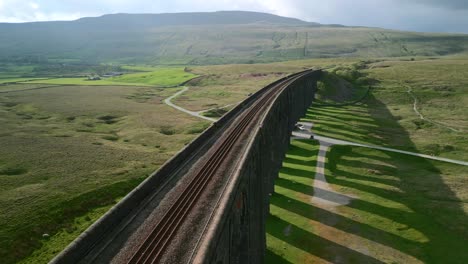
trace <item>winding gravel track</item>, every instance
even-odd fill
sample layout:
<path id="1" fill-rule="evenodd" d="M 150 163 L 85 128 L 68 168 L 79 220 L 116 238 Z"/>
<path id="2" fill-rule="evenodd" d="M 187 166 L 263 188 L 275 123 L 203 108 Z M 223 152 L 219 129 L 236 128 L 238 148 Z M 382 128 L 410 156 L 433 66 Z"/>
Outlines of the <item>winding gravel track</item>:
<path id="1" fill-rule="evenodd" d="M 427 118 L 419 111 L 418 106 L 418 100 L 411 87 L 407 85 L 405 85 L 401 83 L 401 85 L 407 88 L 407 92 L 413 100 L 413 111 L 418 115 L 421 120 L 424 120 L 428 122 L 438 126 L 443 127 L 450 130 L 454 132 L 463 132 L 463 131 L 453 128 L 441 122 L 437 122 L 429 119 Z"/>
<path id="2" fill-rule="evenodd" d="M 310 139 L 310 137 L 314 135 L 314 139 L 319 141 L 320 147 L 317 156 L 316 174 L 315 174 L 313 186 L 314 190 L 314 194 L 310 201 L 313 203 L 320 206 L 324 206 L 333 210 L 336 207 L 349 204 L 354 197 L 347 196 L 333 191 L 326 179 L 325 174 L 326 155 L 331 145 L 347 145 L 356 146 L 386 151 L 393 152 L 425 158 L 464 166 L 468 166 L 468 162 L 461 161 L 427 155 L 384 147 L 368 145 L 321 136 L 316 135 L 309 131 L 312 131 L 313 123 L 303 122 L 298 123 L 304 126 L 304 130 L 300 131 L 294 131 L 292 134 L 292 139 Z"/>
<path id="3" fill-rule="evenodd" d="M 406 151 L 395 149 L 377 146 L 363 144 L 346 141 L 330 138 L 318 136 L 314 136 L 317 140 L 331 143 L 335 144 L 346 145 L 350 145 L 368 148 L 379 150 L 399 153 L 409 155 L 420 157 L 433 160 L 439 161 L 446 162 L 459 165 L 468 166 L 468 162 L 450 159 L 423 154 Z"/>
<path id="4" fill-rule="evenodd" d="M 213 122 L 217 121 L 216 119 L 204 116 L 199 112 L 191 111 L 176 105 L 171 102 L 171 100 L 175 98 L 185 92 L 189 89 L 188 87 L 184 87 L 181 91 L 178 92 L 164 100 L 164 103 L 178 110 L 193 116 L 207 120 L 211 122 Z"/>
<path id="5" fill-rule="evenodd" d="M 326 137 L 315 135 L 310 132 L 313 125 L 313 123 L 301 122 L 299 123 L 305 126 L 305 130 L 300 132 L 293 132 L 293 136 L 300 138 L 310 138 L 311 135 L 313 135 L 315 139 L 321 142 L 325 142 L 334 145 L 334 144 L 339 145 L 349 145 L 362 147 L 374 149 L 379 150 L 399 153 L 409 155 L 420 157 L 433 160 L 439 161 L 446 162 L 459 165 L 468 166 L 468 162 L 464 161 L 450 159 L 423 154 L 390 148 L 378 146 L 364 144 L 342 140 Z"/>

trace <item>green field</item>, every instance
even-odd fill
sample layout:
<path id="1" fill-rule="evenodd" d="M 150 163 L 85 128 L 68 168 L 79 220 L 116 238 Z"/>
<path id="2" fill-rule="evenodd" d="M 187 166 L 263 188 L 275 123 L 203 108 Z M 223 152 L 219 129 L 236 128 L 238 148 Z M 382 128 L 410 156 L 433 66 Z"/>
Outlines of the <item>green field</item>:
<path id="1" fill-rule="evenodd" d="M 28 82 L 41 81 L 46 79 L 48 78 L 31 78 L 25 77 L 27 78 L 15 77 L 5 77 L 0 79 L 0 84 L 20 83 L 24 82 Z"/>
<path id="2" fill-rule="evenodd" d="M 37 250 L 26 263 L 44 263 L 62 249 L 119 198 L 123 196 L 207 127 L 208 123 L 179 112 L 163 104 L 162 100 L 175 93 L 179 89 L 121 86 L 62 86 L 48 87 L 32 90 L 29 84 L 24 88 L 17 84 L 7 89 L 20 91 L 0 93 L 0 165 L 0 258 L 3 263 L 13 263 Z M 43 234 L 49 234 L 51 238 L 43 238 Z"/>
<path id="3" fill-rule="evenodd" d="M 147 70 L 147 72 L 131 73 L 126 73 L 121 76 L 111 77 L 98 80 L 89 80 L 86 78 L 81 77 L 69 78 L 52 78 L 41 80 L 22 81 L 20 78 L 15 82 L 26 83 L 46 84 L 69 85 L 82 85 L 91 86 L 97 85 L 104 86 L 117 85 L 140 86 L 172 87 L 176 86 L 189 80 L 197 76 L 195 75 L 184 71 L 184 68 L 165 68 L 133 67 L 126 67 L 126 69 L 139 70 Z M 11 82 L 15 80 L 6 79 L 6 82 Z"/>

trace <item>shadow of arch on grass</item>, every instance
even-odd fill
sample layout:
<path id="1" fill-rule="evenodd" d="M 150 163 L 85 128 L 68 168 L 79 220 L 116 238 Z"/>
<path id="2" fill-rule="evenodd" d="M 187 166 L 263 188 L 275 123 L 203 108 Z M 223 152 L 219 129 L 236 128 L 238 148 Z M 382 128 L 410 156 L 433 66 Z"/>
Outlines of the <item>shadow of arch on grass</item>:
<path id="1" fill-rule="evenodd" d="M 282 257 L 283 256 L 278 255 L 270 250 L 268 248 L 266 251 L 265 259 L 265 263 L 268 264 L 295 264 L 291 262 L 290 262 Z"/>
<path id="2" fill-rule="evenodd" d="M 370 252 L 363 257 L 362 253 L 351 250 L 351 244 L 346 250 L 330 244 L 330 239 L 320 236 L 312 223 L 318 223 L 327 228 L 335 229 L 352 237 L 362 238 L 395 252 L 400 252 L 411 260 L 430 263 L 468 263 L 468 252 L 465 247 L 468 243 L 468 217 L 462 206 L 463 202 L 458 197 L 450 182 L 455 182 L 458 176 L 443 172 L 451 169 L 454 165 L 431 161 L 422 158 L 350 146 L 333 146 L 327 155 L 326 178 L 336 192 L 355 197 L 351 203 L 333 210 L 329 210 L 313 205 L 310 201 L 314 191 L 313 184 L 315 170 L 310 168 L 311 161 L 303 168 L 293 159 L 287 158 L 276 184 L 276 190 L 271 199 L 271 213 L 267 227 L 267 236 L 291 246 L 300 248 L 305 253 L 332 262 L 351 263 L 360 258 L 359 263 L 372 263 L 372 261 L 396 262 L 400 261 L 386 252 Z M 366 110 L 378 128 L 374 129 L 367 124 L 359 124 L 359 118 L 352 119 L 353 113 L 347 113 L 345 118 L 333 118 L 340 113 L 340 109 L 328 109 L 324 111 L 329 118 L 335 120 L 329 131 L 326 122 L 318 129 L 346 140 L 368 140 L 371 144 L 381 139 L 383 145 L 391 145 L 404 150 L 412 149 L 417 151 L 407 132 L 397 121 L 384 104 L 371 94 L 361 106 L 357 107 L 356 116 Z M 281 249 L 268 249 L 288 262 L 299 257 L 282 254 Z M 288 226 L 292 227 L 292 236 L 286 236 L 282 230 Z M 307 156 L 316 157 L 317 149 L 309 150 Z M 315 112 L 309 109 L 307 120 Z M 329 256 L 339 256 L 338 261 Z M 354 122 L 351 129 L 348 122 Z M 296 145 L 292 150 L 297 151 Z"/>
<path id="3" fill-rule="evenodd" d="M 276 225 L 281 226 L 291 226 L 291 233 L 296 233 L 300 234 L 300 237 L 308 237 L 308 243 L 303 243 L 303 241 L 296 239 L 292 234 L 288 236 L 284 234 L 282 230 L 278 229 L 273 229 L 269 230 L 268 234 L 287 243 L 287 247 L 294 247 L 307 252 L 316 257 L 336 264 L 342 256 L 346 256 L 348 263 L 361 263 L 378 264 L 385 263 L 370 256 L 345 246 L 341 245 L 310 232 L 280 218 L 271 215 L 271 220 L 275 222 Z M 334 254 L 323 249 L 333 248 Z"/>

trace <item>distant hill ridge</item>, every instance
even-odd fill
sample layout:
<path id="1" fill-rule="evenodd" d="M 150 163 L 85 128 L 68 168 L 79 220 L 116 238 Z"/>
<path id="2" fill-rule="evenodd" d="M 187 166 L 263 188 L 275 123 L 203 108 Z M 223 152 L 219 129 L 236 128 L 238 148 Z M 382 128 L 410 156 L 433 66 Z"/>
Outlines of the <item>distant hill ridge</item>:
<path id="1" fill-rule="evenodd" d="M 294 18 L 291 18 L 265 13 L 245 11 L 218 11 L 216 12 L 198 12 L 176 13 L 146 14 L 130 14 L 126 13 L 108 14 L 97 17 L 86 17 L 71 21 L 56 21 L 38 22 L 16 23 L 0 23 L 0 26 L 11 26 L 15 25 L 20 26 L 28 26 L 53 24 L 70 25 L 114 26 L 132 27 L 137 26 L 143 27 L 160 26 L 198 25 L 226 25 L 260 23 L 265 23 L 286 25 L 303 26 L 319 26 L 319 23 L 309 22 Z"/>
<path id="2" fill-rule="evenodd" d="M 114 14 L 83 18 L 73 21 L 59 21 L 20 23 L 0 23 L 0 63 L 121 63 L 167 65 L 189 65 L 269 62 L 313 58 L 350 57 L 390 57 L 413 56 L 436 56 L 468 52 L 468 35 L 420 33 L 361 27 L 346 27 L 339 25 L 326 25 L 264 13 L 239 11 L 220 11 L 203 13 L 132 14 Z"/>
<path id="3" fill-rule="evenodd" d="M 204 12 L 184 13 L 173 13 L 151 14 L 112 14 L 94 18 L 84 18 L 77 20 L 80 22 L 89 22 L 93 23 L 97 22 L 106 23 L 117 23 L 120 21 L 125 21 L 126 23 L 153 26 L 191 25 L 208 25 L 231 24 L 269 23 L 275 24 L 294 25 L 321 25 L 317 23 L 307 22 L 298 19 L 279 16 L 265 13 L 241 11 L 220 11 L 208 13 Z"/>

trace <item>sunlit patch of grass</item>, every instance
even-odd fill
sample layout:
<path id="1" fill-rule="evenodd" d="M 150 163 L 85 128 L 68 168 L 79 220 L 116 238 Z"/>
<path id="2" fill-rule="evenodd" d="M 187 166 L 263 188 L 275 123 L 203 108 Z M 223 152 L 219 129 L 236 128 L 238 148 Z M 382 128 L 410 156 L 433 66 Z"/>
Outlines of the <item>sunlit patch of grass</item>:
<path id="1" fill-rule="evenodd" d="M 180 68 L 143 68 L 146 70 L 152 69 L 152 71 L 148 72 L 126 73 L 120 76 L 105 78 L 103 77 L 99 80 L 89 80 L 86 78 L 81 77 L 71 78 L 58 78 L 42 79 L 21 82 L 23 83 L 46 84 L 67 85 L 100 86 L 120 85 L 129 86 L 145 86 L 168 87 L 177 86 L 197 76 L 193 73 L 185 72 L 184 68 L 178 67 Z M 142 69 L 137 67 L 136 69 Z"/>
<path id="2" fill-rule="evenodd" d="M 42 245 L 39 249 L 35 250 L 29 257 L 18 262 L 22 264 L 48 263 L 54 256 L 58 254 L 63 247 L 63 245 L 68 245 L 94 222 L 98 219 L 112 207 L 109 205 L 92 209 L 84 215 L 76 218 L 65 227 L 64 227 L 54 234 L 43 233 L 39 241 Z"/>
<path id="3" fill-rule="evenodd" d="M 309 200 L 312 194 L 311 190 L 315 172 L 316 158 L 318 151 L 318 145 L 316 141 L 308 140 L 294 140 L 283 163 L 283 168 L 280 172 L 279 178 L 276 181 L 275 192 L 271 197 L 270 215 L 267 221 L 267 248 L 270 253 L 267 256 L 266 263 L 306 263 L 304 261 L 310 258 L 311 254 L 308 249 L 312 248 L 314 245 L 309 243 L 313 237 L 308 235 L 314 231 L 310 227 L 309 220 L 300 216 L 295 213 L 284 210 L 276 205 L 280 202 L 294 206 L 293 201 L 299 200 L 305 202 Z"/>
<path id="4" fill-rule="evenodd" d="M 142 84 L 156 86 L 164 87 L 171 86 L 176 86 L 184 82 L 198 76 L 189 72 L 185 72 L 183 68 L 154 68 L 152 72 L 133 73 L 111 78 L 109 80 L 121 83 L 125 83 Z"/>
<path id="5" fill-rule="evenodd" d="M 339 208 L 339 216 L 333 227 L 345 231 L 342 240 L 349 240 L 349 246 L 360 244 L 358 237 L 370 239 L 373 243 L 367 245 L 369 252 L 373 253 L 377 258 L 386 262 L 394 262 L 399 260 L 391 258 L 393 249 L 402 253 L 401 259 L 408 258 L 405 262 L 430 262 L 465 263 L 468 259 L 468 255 L 464 249 L 468 232 L 468 219 L 464 202 L 468 197 L 466 190 L 468 183 L 465 179 L 468 175 L 464 167 L 441 162 L 433 162 L 422 158 L 358 147 L 344 146 L 333 146 L 327 157 L 327 179 L 335 191 L 355 198 L 350 204 Z M 324 212 L 317 215 L 316 221 L 324 223 L 330 214 Z"/>

